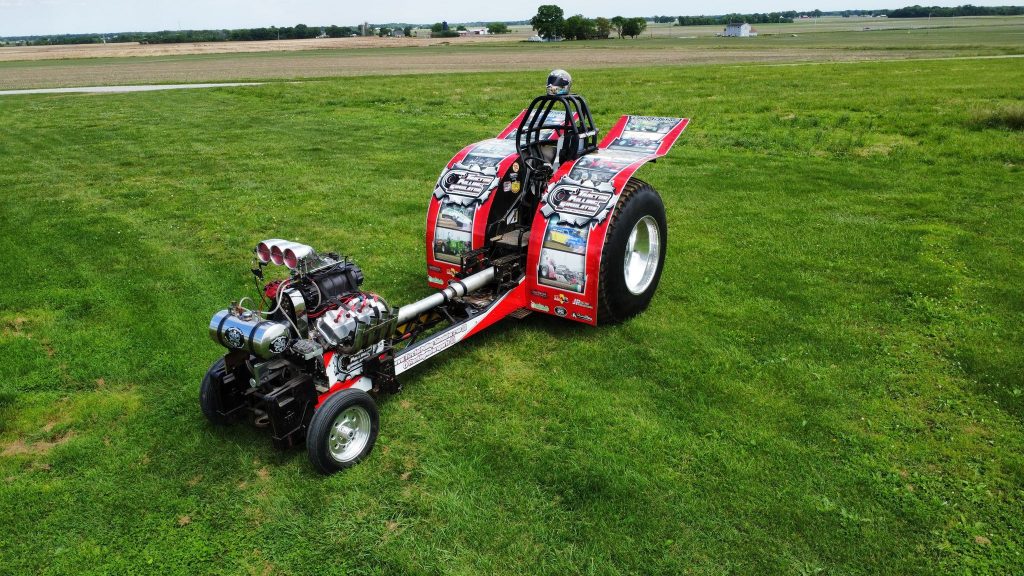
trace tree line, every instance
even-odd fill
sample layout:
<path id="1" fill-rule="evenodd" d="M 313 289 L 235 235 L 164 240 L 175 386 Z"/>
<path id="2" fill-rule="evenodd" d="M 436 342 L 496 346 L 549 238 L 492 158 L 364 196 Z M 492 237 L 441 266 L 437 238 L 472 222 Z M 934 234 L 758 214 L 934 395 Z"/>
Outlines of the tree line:
<path id="1" fill-rule="evenodd" d="M 31 45 L 45 45 L 136 42 L 146 44 L 236 41 L 256 41 L 286 39 L 306 39 L 324 36 L 334 38 L 376 34 L 389 29 L 385 28 L 362 30 L 362 27 L 336 26 L 312 27 L 302 24 L 291 27 L 269 27 L 213 30 L 188 30 L 148 32 L 125 32 L 109 34 L 75 34 L 44 36 L 33 36 L 10 38 Z"/>
<path id="2" fill-rule="evenodd" d="M 617 16 L 610 19 L 602 17 L 591 19 L 579 14 L 565 18 L 563 9 L 556 5 L 543 5 L 538 8 L 538 13 L 531 19 L 530 24 L 540 37 L 547 39 L 583 40 L 590 39 L 608 39 L 613 31 L 621 38 L 627 36 L 634 38 L 642 33 L 647 27 L 647 19 L 642 17 L 628 18 Z"/>
<path id="3" fill-rule="evenodd" d="M 303 23 L 290 27 L 269 27 L 211 30 L 188 30 L 148 32 L 124 32 L 108 34 L 67 34 L 63 35 L 10 37 L 5 40 L 31 45 L 55 45 L 134 42 L 149 44 L 237 41 L 256 41 L 316 38 L 320 37 L 337 38 L 356 36 L 389 36 L 396 30 L 401 30 L 404 36 L 412 36 L 414 26 L 399 24 L 378 26 L 374 25 L 360 26 L 308 26 Z M 461 25 L 450 31 L 446 23 L 438 23 L 431 26 L 433 37 L 458 36 L 458 31 L 467 29 Z M 501 34 L 511 32 L 507 24 L 499 22 L 486 25 L 491 34 Z"/>
<path id="4" fill-rule="evenodd" d="M 787 12 L 758 13 L 744 14 L 736 13 L 717 16 L 679 16 L 676 21 L 679 26 L 704 25 L 716 25 L 727 24 L 731 22 L 744 22 L 752 24 L 777 23 L 792 23 L 799 13 L 791 11 Z"/>
<path id="5" fill-rule="evenodd" d="M 812 17 L 829 16 L 887 16 L 891 18 L 910 18 L 964 16 L 1019 15 L 1024 14 L 1024 7 L 1013 6 L 986 7 L 966 5 L 951 8 L 914 6 L 897 9 L 824 11 L 818 10 L 800 12 L 794 11 L 743 14 L 739 13 L 705 16 L 661 16 L 630 18 L 617 17 L 609 19 L 601 17 L 591 19 L 579 14 L 565 18 L 563 10 L 558 5 L 541 5 L 530 23 L 538 35 L 546 39 L 582 40 L 587 39 L 606 39 L 614 32 L 621 38 L 627 36 L 634 38 L 646 30 L 648 21 L 663 24 L 672 23 L 679 26 L 708 25 L 722 25 L 734 22 L 744 22 L 752 24 L 789 23 L 802 16 Z"/>
<path id="6" fill-rule="evenodd" d="M 745 22 L 753 24 L 793 22 L 798 16 L 887 16 L 891 18 L 915 18 L 971 16 L 1001 16 L 1024 15 L 1024 6 L 975 6 L 968 4 L 955 7 L 924 6 L 916 5 L 897 9 L 824 11 L 818 10 L 803 12 L 792 11 L 744 14 L 739 13 L 707 16 L 661 16 L 626 18 L 619 16 L 612 18 L 587 18 L 579 14 L 565 18 L 562 9 L 556 5 L 542 5 L 529 23 L 545 39 L 561 38 L 573 40 L 609 38 L 613 31 L 619 38 L 628 37 L 635 38 L 646 30 L 648 21 L 663 24 L 672 23 L 679 26 L 702 25 L 722 25 L 731 22 Z M 144 44 L 237 41 L 255 41 L 325 37 L 334 38 L 355 36 L 390 35 L 395 30 L 401 30 L 407 37 L 412 34 L 412 26 L 399 24 L 380 26 L 309 26 L 300 24 L 290 27 L 270 27 L 210 30 L 189 30 L 149 32 L 125 32 L 110 34 L 76 34 L 9 37 L 2 40 L 34 45 L 140 42 Z M 445 22 L 431 25 L 432 37 L 458 36 L 458 31 L 467 29 L 462 24 L 451 31 Z M 510 32 L 507 22 L 482 23 L 492 35 Z M 528 22 L 523 21 L 510 24 L 524 24 Z"/>
<path id="7" fill-rule="evenodd" d="M 1001 16 L 1024 15 L 1024 6 L 997 6 L 993 7 L 975 6 L 969 4 L 955 7 L 923 6 L 917 5 L 888 11 L 888 17 L 895 18 L 955 17 L 964 16 Z"/>

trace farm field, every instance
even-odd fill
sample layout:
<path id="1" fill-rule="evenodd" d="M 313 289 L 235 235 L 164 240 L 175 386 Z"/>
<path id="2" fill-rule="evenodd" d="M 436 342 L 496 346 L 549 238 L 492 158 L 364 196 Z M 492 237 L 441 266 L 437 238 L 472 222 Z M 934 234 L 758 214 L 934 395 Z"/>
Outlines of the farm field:
<path id="1" fill-rule="evenodd" d="M 825 18 L 821 21 L 758 26 L 761 35 L 756 38 L 715 38 L 720 26 L 683 27 L 652 25 L 650 35 L 634 40 L 611 40 L 546 44 L 521 42 L 527 35 L 524 28 L 509 36 L 449 39 L 345 38 L 341 39 L 163 45 L 102 45 L 0 48 L 0 89 L 37 88 L 122 84 L 234 81 L 396 74 L 495 71 L 547 71 L 555 61 L 570 69 L 646 66 L 850 61 L 1024 55 L 1024 17 L 945 19 L 950 21 L 903 20 Z"/>
<path id="2" fill-rule="evenodd" d="M 640 66 L 572 71 L 603 128 L 624 112 L 687 116 L 694 120 L 670 156 L 638 174 L 663 192 L 670 225 L 667 268 L 650 310 L 626 324 L 592 329 L 547 318 L 510 319 L 411 372 L 403 392 L 381 402 L 381 436 L 372 457 L 351 471 L 326 478 L 314 474 L 303 450 L 276 452 L 265 435 L 244 427 L 214 430 L 196 405 L 199 379 L 221 350 L 205 336 L 210 314 L 250 291 L 249 250 L 261 238 L 284 237 L 347 253 L 365 268 L 366 287 L 399 304 L 426 295 L 423 237 L 426 202 L 443 164 L 465 144 L 493 136 L 539 92 L 544 74 L 527 72 L 351 77 L 222 89 L 107 95 L 41 95 L 0 97 L 5 138 L 0 139 L 0 253 L 9 275 L 0 299 L 0 573 L 247 574 L 1008 574 L 1024 564 L 1024 190 L 1023 69 L 1015 59 L 765 66 Z"/>

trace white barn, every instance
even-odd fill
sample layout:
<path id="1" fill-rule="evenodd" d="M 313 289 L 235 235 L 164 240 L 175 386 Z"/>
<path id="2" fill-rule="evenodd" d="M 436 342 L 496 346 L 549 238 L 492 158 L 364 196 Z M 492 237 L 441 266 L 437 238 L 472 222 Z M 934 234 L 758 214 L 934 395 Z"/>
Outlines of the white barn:
<path id="1" fill-rule="evenodd" d="M 724 36 L 731 37 L 743 37 L 756 36 L 756 31 L 755 33 L 749 23 L 742 22 L 742 23 L 737 22 L 735 23 L 728 23 L 724 31 Z"/>

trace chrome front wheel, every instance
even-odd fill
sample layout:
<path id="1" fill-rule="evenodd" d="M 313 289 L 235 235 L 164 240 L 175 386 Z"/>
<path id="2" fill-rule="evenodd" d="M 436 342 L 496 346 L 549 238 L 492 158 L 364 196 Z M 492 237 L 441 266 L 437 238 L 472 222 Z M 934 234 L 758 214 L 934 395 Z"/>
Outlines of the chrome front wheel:
<path id="1" fill-rule="evenodd" d="M 366 409 L 357 404 L 346 409 L 339 414 L 332 424 L 328 441 L 330 454 L 337 462 L 344 463 L 354 460 L 361 454 L 370 437 L 372 427 L 369 414 Z"/>
<path id="2" fill-rule="evenodd" d="M 323 402 L 315 411 L 308 427 L 306 441 L 309 458 L 314 467 L 321 473 L 330 474 L 355 465 L 371 452 L 377 437 L 379 428 L 379 413 L 374 400 L 364 391 L 350 388 L 335 393 Z"/>

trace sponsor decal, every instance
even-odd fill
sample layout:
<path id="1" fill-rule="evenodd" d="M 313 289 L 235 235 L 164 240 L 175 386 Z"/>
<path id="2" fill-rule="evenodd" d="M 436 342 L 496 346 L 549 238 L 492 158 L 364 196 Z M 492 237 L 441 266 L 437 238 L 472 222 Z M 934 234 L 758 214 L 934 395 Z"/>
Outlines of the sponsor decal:
<path id="1" fill-rule="evenodd" d="M 559 306 L 555 308 L 555 313 L 559 316 L 564 318 L 567 314 L 567 310 L 563 307 Z"/>
<path id="2" fill-rule="evenodd" d="M 224 338 L 228 346 L 232 348 L 242 348 L 244 344 L 244 337 L 241 331 L 238 328 L 232 327 L 224 332 Z"/>
<path id="3" fill-rule="evenodd" d="M 591 316 L 574 312 L 572 315 L 573 318 L 589 322 L 593 322 L 593 318 Z"/>
<path id="4" fill-rule="evenodd" d="M 512 172 L 516 172 L 515 173 L 519 172 L 520 168 L 520 166 L 519 162 L 514 162 L 512 166 Z"/>
<path id="5" fill-rule="evenodd" d="M 583 226 L 592 221 L 601 222 L 606 218 L 610 210 L 611 202 L 615 196 L 615 189 L 609 184 L 603 184 L 600 189 L 574 185 L 564 177 L 558 185 L 549 192 L 546 198 L 546 203 L 542 208 L 542 213 L 546 218 L 558 213 L 560 223 L 566 223 L 577 226 Z"/>
<path id="6" fill-rule="evenodd" d="M 582 300 L 578 298 L 574 298 L 572 302 L 573 305 L 589 309 L 593 308 L 591 304 Z"/>
<path id="7" fill-rule="evenodd" d="M 271 353 L 278 354 L 282 353 L 286 349 L 288 341 L 287 336 L 280 336 L 272 341 L 269 349 Z"/>
<path id="8" fill-rule="evenodd" d="M 434 265 L 428 265 L 428 270 L 429 270 L 433 272 L 440 272 L 443 270 L 439 267 Z"/>
<path id="9" fill-rule="evenodd" d="M 505 181 L 503 185 L 503 190 L 506 192 L 510 192 L 512 187 L 512 183 L 508 181 Z"/>
<path id="10" fill-rule="evenodd" d="M 541 298 L 548 298 L 548 293 L 543 291 L 534 289 L 535 290 L 531 290 L 531 295 Z"/>
<path id="11" fill-rule="evenodd" d="M 460 197 L 466 200 L 482 200 L 485 193 L 497 183 L 494 175 L 482 173 L 465 169 L 452 169 L 447 171 L 440 177 L 435 189 L 435 196 L 440 199 L 446 195 L 450 197 Z"/>
<path id="12" fill-rule="evenodd" d="M 436 284 L 440 284 L 443 285 L 444 281 L 440 278 L 435 277 L 431 276 L 428 276 L 428 283 Z"/>
<path id="13" fill-rule="evenodd" d="M 520 183 L 517 181 L 515 181 L 511 183 L 511 191 L 515 193 L 517 193 L 520 191 L 521 187 Z"/>
<path id="14" fill-rule="evenodd" d="M 554 296 L 554 300 L 562 304 L 568 303 L 569 299 L 566 295 L 562 294 L 557 294 Z"/>
<path id="15" fill-rule="evenodd" d="M 458 269 L 454 268 L 450 268 L 447 270 L 447 274 L 452 277 L 455 277 L 458 273 Z"/>
<path id="16" fill-rule="evenodd" d="M 548 306 L 538 303 L 534 302 L 530 302 L 530 307 L 536 310 L 544 312 L 549 312 L 550 308 Z"/>
<path id="17" fill-rule="evenodd" d="M 454 327 L 446 333 L 429 340 L 397 356 L 394 363 L 396 373 L 401 373 L 413 367 L 423 361 L 441 352 L 462 340 L 472 327 L 468 324 L 462 324 Z"/>

